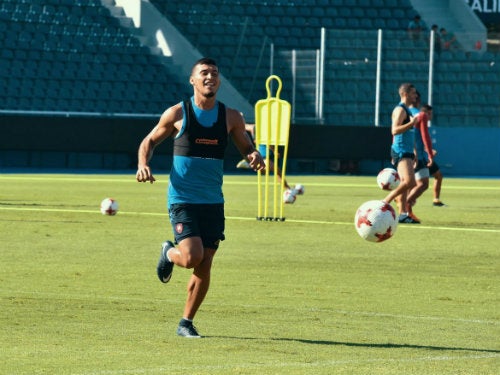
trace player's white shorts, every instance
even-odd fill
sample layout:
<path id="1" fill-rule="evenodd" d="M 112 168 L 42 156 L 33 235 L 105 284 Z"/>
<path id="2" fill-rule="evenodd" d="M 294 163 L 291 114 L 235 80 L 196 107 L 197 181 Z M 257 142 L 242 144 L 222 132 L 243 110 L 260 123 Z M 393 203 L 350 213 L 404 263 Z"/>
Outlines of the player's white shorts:
<path id="1" fill-rule="evenodd" d="M 415 176 L 416 180 L 420 180 L 425 178 L 429 178 L 430 176 L 429 168 L 427 166 L 427 162 L 422 160 L 418 160 L 417 165 L 415 169 Z"/>

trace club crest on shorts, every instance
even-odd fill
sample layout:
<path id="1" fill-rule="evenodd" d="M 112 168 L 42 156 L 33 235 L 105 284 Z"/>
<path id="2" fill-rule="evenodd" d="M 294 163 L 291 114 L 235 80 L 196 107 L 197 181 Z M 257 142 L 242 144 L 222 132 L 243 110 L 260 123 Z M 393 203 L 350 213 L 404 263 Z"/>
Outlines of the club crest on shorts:
<path id="1" fill-rule="evenodd" d="M 175 225 L 175 229 L 178 234 L 181 234 L 183 231 L 183 224 L 181 223 L 179 223 Z"/>

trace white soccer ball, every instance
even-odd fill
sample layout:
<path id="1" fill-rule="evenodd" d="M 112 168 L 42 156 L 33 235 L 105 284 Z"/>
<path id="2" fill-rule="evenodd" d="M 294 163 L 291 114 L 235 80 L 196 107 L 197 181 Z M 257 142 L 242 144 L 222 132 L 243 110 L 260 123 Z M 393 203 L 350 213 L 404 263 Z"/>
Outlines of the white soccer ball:
<path id="1" fill-rule="evenodd" d="M 111 215 L 109 216 L 115 215 L 118 211 L 118 202 L 115 200 L 111 198 L 106 198 L 101 202 L 100 209 L 101 213 L 104 215 Z"/>
<path id="2" fill-rule="evenodd" d="M 354 224 L 357 232 L 365 240 L 373 242 L 382 242 L 392 237 L 396 231 L 398 222 L 396 213 L 391 205 L 379 200 L 372 200 L 364 203 L 358 208 L 355 215 Z"/>
<path id="3" fill-rule="evenodd" d="M 391 168 L 384 168 L 378 173 L 377 178 L 377 185 L 383 190 L 392 190 L 398 187 L 401 181 L 398 173 L 395 169 Z"/>
<path id="4" fill-rule="evenodd" d="M 294 188 L 295 194 L 299 195 L 303 195 L 305 191 L 305 189 L 303 185 L 301 184 L 296 184 Z"/>
<path id="5" fill-rule="evenodd" d="M 284 203 L 288 204 L 292 204 L 294 203 L 296 199 L 296 195 L 294 191 L 291 189 L 286 189 L 283 194 L 283 199 Z"/>

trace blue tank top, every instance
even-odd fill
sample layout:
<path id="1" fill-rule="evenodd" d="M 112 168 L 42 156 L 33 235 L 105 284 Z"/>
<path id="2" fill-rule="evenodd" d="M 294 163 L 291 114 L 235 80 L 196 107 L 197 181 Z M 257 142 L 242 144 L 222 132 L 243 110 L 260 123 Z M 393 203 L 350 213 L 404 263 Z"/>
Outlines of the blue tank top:
<path id="1" fill-rule="evenodd" d="M 168 189 L 168 205 L 179 203 L 202 204 L 213 204 L 224 203 L 222 188 L 223 178 L 223 162 L 225 150 L 228 142 L 225 105 L 219 101 L 212 110 L 204 111 L 194 105 L 194 97 L 190 100 L 182 103 L 183 117 L 183 122 L 181 130 L 174 140 L 173 164 L 170 174 L 170 181 Z"/>
<path id="2" fill-rule="evenodd" d="M 415 137 L 415 128 L 413 127 L 403 133 L 399 134 L 393 136 L 392 150 L 396 153 L 401 155 L 405 153 L 414 153 Z M 411 114 L 408 108 L 402 103 L 397 104 L 404 109 L 406 113 L 406 117 L 403 123 L 409 122 Z"/>

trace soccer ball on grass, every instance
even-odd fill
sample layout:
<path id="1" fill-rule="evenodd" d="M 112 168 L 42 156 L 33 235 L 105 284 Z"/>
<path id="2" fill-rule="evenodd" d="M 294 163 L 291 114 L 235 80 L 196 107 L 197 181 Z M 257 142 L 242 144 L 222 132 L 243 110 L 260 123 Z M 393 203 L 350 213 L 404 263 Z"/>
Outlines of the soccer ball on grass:
<path id="1" fill-rule="evenodd" d="M 396 213 L 392 206 L 380 200 L 373 200 L 363 203 L 357 210 L 355 216 L 354 223 L 357 233 L 364 239 L 371 242 L 382 242 L 392 237 L 396 231 L 398 222 Z"/>
<path id="2" fill-rule="evenodd" d="M 391 168 L 384 168 L 378 173 L 377 178 L 377 184 L 381 189 L 386 190 L 392 190 L 398 187 L 400 183 L 400 178 L 398 173 L 395 169 Z"/>
<path id="3" fill-rule="evenodd" d="M 101 202 L 100 209 L 100 210 L 103 215 L 107 215 L 111 216 L 116 214 L 118 211 L 118 202 L 115 200 L 111 198 L 106 198 Z"/>
<path id="4" fill-rule="evenodd" d="M 303 195 L 305 191 L 305 189 L 304 185 L 300 184 L 296 184 L 293 190 L 294 190 L 296 195 Z"/>
<path id="5" fill-rule="evenodd" d="M 292 189 L 286 189 L 283 194 L 283 202 L 287 204 L 292 204 L 295 202 L 296 198 L 296 194 L 294 190 Z"/>

